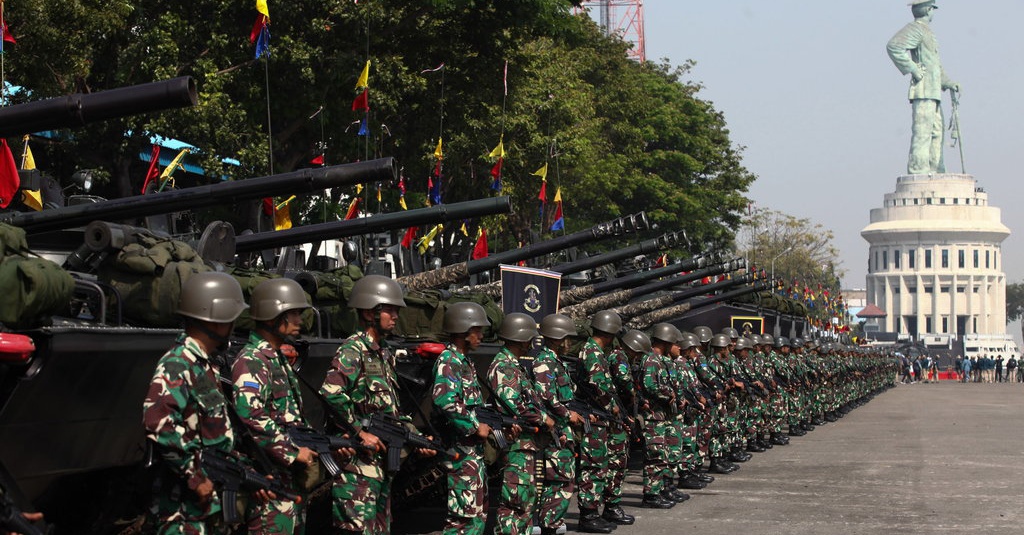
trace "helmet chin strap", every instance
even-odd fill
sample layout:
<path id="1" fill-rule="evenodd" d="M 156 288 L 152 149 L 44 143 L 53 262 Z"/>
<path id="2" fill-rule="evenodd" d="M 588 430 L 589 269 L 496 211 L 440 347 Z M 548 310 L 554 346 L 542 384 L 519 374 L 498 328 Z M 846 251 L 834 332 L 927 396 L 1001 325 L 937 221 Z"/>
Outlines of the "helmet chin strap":
<path id="1" fill-rule="evenodd" d="M 223 352 L 228 348 L 230 341 L 230 336 L 223 336 L 215 332 L 206 326 L 205 322 L 192 320 L 191 323 L 195 328 L 215 342 L 217 343 L 216 348 L 218 352 Z"/>

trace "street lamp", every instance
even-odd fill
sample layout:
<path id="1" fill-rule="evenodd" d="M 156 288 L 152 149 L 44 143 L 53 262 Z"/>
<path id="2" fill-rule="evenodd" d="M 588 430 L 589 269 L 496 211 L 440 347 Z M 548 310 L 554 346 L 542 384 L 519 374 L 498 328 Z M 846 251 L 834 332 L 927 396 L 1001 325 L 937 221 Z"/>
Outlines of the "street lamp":
<path id="1" fill-rule="evenodd" d="M 777 259 L 790 252 L 794 249 L 795 245 L 791 245 L 771 259 L 771 277 L 770 282 L 773 286 L 776 284 L 775 277 L 775 263 Z M 773 334 L 774 338 L 781 336 L 781 326 L 779 321 L 779 317 L 777 314 Z"/>

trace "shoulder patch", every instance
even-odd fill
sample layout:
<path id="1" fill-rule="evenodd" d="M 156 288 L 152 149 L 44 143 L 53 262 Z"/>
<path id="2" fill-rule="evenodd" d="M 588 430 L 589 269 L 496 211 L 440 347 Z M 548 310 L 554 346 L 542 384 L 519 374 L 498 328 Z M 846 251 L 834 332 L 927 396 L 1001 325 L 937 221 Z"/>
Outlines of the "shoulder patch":
<path id="1" fill-rule="evenodd" d="M 243 383 L 243 387 L 248 388 L 259 389 L 260 387 L 261 386 L 257 383 L 252 381 L 244 381 Z"/>

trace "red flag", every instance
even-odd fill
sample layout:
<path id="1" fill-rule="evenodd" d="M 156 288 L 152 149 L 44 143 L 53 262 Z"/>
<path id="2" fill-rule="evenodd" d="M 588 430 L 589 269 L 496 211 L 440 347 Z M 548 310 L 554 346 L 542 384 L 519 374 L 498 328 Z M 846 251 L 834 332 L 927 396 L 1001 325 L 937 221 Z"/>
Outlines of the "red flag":
<path id="1" fill-rule="evenodd" d="M 356 196 L 351 203 L 349 207 L 346 215 L 344 219 L 347 220 L 353 219 L 357 217 L 359 213 L 359 206 L 360 198 Z"/>
<path id="2" fill-rule="evenodd" d="M 273 217 L 275 213 L 275 207 L 273 202 L 273 198 L 262 198 L 262 209 L 264 214 L 269 217 Z"/>
<path id="3" fill-rule="evenodd" d="M 17 194 L 20 187 L 20 177 L 18 173 L 18 168 L 12 153 L 5 139 L 0 138 L 0 208 L 7 208 Z"/>
<path id="4" fill-rule="evenodd" d="M 410 227 L 406 232 L 401 242 L 401 247 L 403 248 L 410 249 L 415 239 L 416 234 L 418 230 L 418 227 Z"/>
<path id="5" fill-rule="evenodd" d="M 662 254 L 657 260 L 655 264 L 655 267 L 663 267 L 667 266 L 667 260 L 668 262 L 667 254 Z"/>
<path id="6" fill-rule="evenodd" d="M 368 98 L 368 89 L 364 89 L 354 100 L 352 104 L 352 110 L 355 111 L 369 111 Z"/>
<path id="7" fill-rule="evenodd" d="M 268 20 L 266 16 L 260 13 L 255 20 L 253 27 L 251 31 L 250 39 L 250 43 L 255 43 L 264 27 L 265 27 Z"/>
<path id="8" fill-rule="evenodd" d="M 538 195 L 538 201 L 539 199 L 542 203 L 546 203 L 546 181 L 542 181 L 542 185 L 540 191 Z"/>
<path id="9" fill-rule="evenodd" d="M 12 44 L 16 44 L 16 40 L 10 33 L 9 28 L 5 20 L 0 27 L 0 34 L 2 34 L 2 40 Z"/>
<path id="10" fill-rule="evenodd" d="M 485 229 L 481 228 L 478 240 L 473 250 L 471 257 L 472 260 L 477 260 L 489 256 L 487 237 Z"/>
<path id="11" fill-rule="evenodd" d="M 156 179 L 160 176 L 159 162 L 160 146 L 155 144 L 154 143 L 151 155 L 151 161 L 143 184 L 141 193 L 145 194 L 148 186 L 151 181 Z"/>
<path id="12" fill-rule="evenodd" d="M 496 179 L 500 178 L 501 173 L 501 169 L 503 164 L 503 158 L 499 157 L 496 163 L 492 168 L 490 172 L 491 176 Z"/>
<path id="13" fill-rule="evenodd" d="M 317 165 L 324 165 L 324 154 L 320 154 L 314 158 L 310 161 L 310 164 Z"/>

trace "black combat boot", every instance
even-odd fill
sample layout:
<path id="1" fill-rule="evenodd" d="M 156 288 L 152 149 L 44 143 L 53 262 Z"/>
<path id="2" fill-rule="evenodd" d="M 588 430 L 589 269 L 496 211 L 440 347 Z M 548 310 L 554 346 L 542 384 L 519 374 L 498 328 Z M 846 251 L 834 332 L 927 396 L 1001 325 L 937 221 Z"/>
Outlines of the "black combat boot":
<path id="1" fill-rule="evenodd" d="M 674 490 L 670 489 L 666 489 L 661 492 L 661 497 L 666 500 L 671 501 L 675 503 L 681 503 L 689 499 L 691 497 L 687 494 Z"/>
<path id="2" fill-rule="evenodd" d="M 808 419 L 809 420 L 803 420 L 801 424 L 801 425 L 805 431 L 811 431 L 815 429 L 815 427 L 812 422 L 812 421 Z"/>
<path id="3" fill-rule="evenodd" d="M 749 452 L 758 453 L 766 451 L 764 447 L 760 445 L 756 439 L 751 438 L 747 442 L 746 451 Z"/>
<path id="4" fill-rule="evenodd" d="M 554 528 L 542 527 L 540 531 L 541 535 L 557 535 L 557 528 Z"/>
<path id="5" fill-rule="evenodd" d="M 697 478 L 701 481 L 708 484 L 714 482 L 715 478 L 706 472 L 702 471 L 697 473 Z"/>
<path id="6" fill-rule="evenodd" d="M 791 425 L 789 429 L 789 435 L 792 436 L 797 436 L 797 437 L 806 435 L 806 433 L 799 424 Z"/>
<path id="7" fill-rule="evenodd" d="M 621 525 L 632 525 L 635 521 L 635 517 L 625 513 L 621 507 L 617 504 L 610 506 L 606 506 L 602 518 L 605 520 L 614 524 Z"/>
<path id="8" fill-rule="evenodd" d="M 579 523 L 577 531 L 589 533 L 599 533 L 608 534 L 612 532 L 616 526 L 601 518 L 596 509 L 580 509 L 579 519 Z"/>
<path id="9" fill-rule="evenodd" d="M 834 412 L 830 411 L 825 413 L 825 419 L 829 422 L 834 422 L 838 420 L 838 419 Z"/>
<path id="10" fill-rule="evenodd" d="M 760 446 L 766 449 L 772 449 L 774 445 L 766 434 L 762 436 L 760 434 L 757 438 L 757 441 Z"/>
<path id="11" fill-rule="evenodd" d="M 679 477 L 678 486 L 679 488 L 693 490 L 700 490 L 706 487 L 707 483 L 699 479 L 699 478 L 694 472 L 686 471 Z"/>
<path id="12" fill-rule="evenodd" d="M 739 467 L 731 463 L 723 457 L 719 457 L 712 459 L 709 471 L 714 473 L 723 474 L 728 474 L 736 471 Z"/>
<path id="13" fill-rule="evenodd" d="M 659 494 L 645 494 L 641 506 L 645 508 L 660 509 L 671 509 L 676 504 L 672 501 L 666 500 Z"/>
<path id="14" fill-rule="evenodd" d="M 752 455 L 743 451 L 742 444 L 736 444 L 732 449 L 727 459 L 731 462 L 745 462 L 751 459 Z"/>
<path id="15" fill-rule="evenodd" d="M 811 419 L 811 423 L 816 426 L 819 426 L 824 425 L 827 423 L 820 413 L 816 415 Z"/>
<path id="16" fill-rule="evenodd" d="M 788 445 L 789 441 L 787 437 L 778 432 L 772 432 L 770 439 L 771 443 L 775 445 Z"/>

